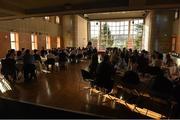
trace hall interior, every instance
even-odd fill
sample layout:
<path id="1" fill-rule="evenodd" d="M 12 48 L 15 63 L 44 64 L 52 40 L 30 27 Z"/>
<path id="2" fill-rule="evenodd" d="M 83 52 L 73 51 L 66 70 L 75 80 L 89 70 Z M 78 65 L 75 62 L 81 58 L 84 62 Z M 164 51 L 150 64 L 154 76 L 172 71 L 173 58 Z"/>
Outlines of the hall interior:
<path id="1" fill-rule="evenodd" d="M 67 0 L 53 0 L 55 1 L 47 0 L 42 1 L 32 0 L 1 0 L 0 9 L 0 61 L 6 57 L 8 50 L 13 49 L 16 51 L 22 50 L 23 48 L 28 49 L 32 52 L 36 49 L 40 51 L 43 48 L 47 49 L 70 48 L 83 48 L 87 47 L 88 41 L 92 42 L 92 46 L 96 48 L 99 53 L 104 53 L 106 48 L 117 47 L 122 49 L 123 47 L 134 49 L 145 50 L 150 52 L 157 51 L 164 53 L 170 53 L 174 58 L 178 66 L 180 65 L 180 20 L 179 15 L 180 1 L 176 0 L 158 0 L 154 1 L 150 0 L 114 0 L 113 2 L 109 0 L 85 0 L 77 0 L 73 1 Z M 68 63 L 67 70 L 61 70 L 55 68 L 55 71 L 50 73 L 45 70 L 45 72 L 36 74 L 38 79 L 27 84 L 20 80 L 15 84 L 11 84 L 4 80 L 3 76 L 1 77 L 0 88 L 1 91 L 0 96 L 2 103 L 1 111 L 4 113 L 0 118 L 38 118 L 36 117 L 42 118 L 46 117 L 53 118 L 74 118 L 71 115 L 75 118 L 166 118 L 169 113 L 168 108 L 162 108 L 165 106 L 163 102 L 156 101 L 153 105 L 151 100 L 146 101 L 148 107 L 151 106 L 152 108 L 143 108 L 136 106 L 133 104 L 126 104 L 126 101 L 111 101 L 111 96 L 102 96 L 93 88 L 91 92 L 81 89 L 90 85 L 82 79 L 81 69 L 86 69 L 90 63 L 90 60 L 82 59 L 80 63 L 74 64 Z M 40 114 L 34 113 L 30 105 L 29 112 L 24 112 L 26 103 L 38 108 L 32 108 Z M 42 115 L 41 107 L 47 110 L 47 114 Z M 104 36 L 110 37 L 110 42 L 104 41 L 105 37 Z M 65 116 L 62 116 L 62 111 L 66 111 Z M 54 109 L 57 111 L 53 113 L 50 109 Z M 104 102 L 105 99 L 111 102 Z M 18 109 L 18 105 L 23 106 Z M 17 114 L 12 112 L 17 110 Z M 16 106 L 17 108 L 13 108 L 12 106 Z"/>

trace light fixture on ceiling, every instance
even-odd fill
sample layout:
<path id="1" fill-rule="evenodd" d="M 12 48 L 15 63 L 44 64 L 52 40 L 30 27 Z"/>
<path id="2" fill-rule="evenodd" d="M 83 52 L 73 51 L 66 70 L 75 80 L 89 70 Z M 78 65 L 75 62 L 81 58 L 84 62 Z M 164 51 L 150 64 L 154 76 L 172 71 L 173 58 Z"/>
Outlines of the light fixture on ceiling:
<path id="1" fill-rule="evenodd" d="M 89 16 L 87 14 L 83 14 L 85 15 L 83 16 L 87 18 Z"/>

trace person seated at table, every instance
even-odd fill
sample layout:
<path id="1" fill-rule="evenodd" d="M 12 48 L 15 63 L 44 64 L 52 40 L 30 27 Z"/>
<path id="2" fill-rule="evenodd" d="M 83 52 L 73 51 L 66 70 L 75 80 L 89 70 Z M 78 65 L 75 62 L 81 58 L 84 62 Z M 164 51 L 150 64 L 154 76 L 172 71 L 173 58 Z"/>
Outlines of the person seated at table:
<path id="1" fill-rule="evenodd" d="M 23 56 L 22 51 L 17 51 L 16 61 L 17 75 L 17 80 L 21 79 L 23 71 Z"/>
<path id="2" fill-rule="evenodd" d="M 36 79 L 35 69 L 36 69 L 35 65 L 32 63 L 34 63 L 34 59 L 33 55 L 31 55 L 30 51 L 28 48 L 25 52 L 24 56 L 23 56 L 24 70 L 24 81 L 27 82 L 33 79 L 33 78 Z"/>
<path id="3" fill-rule="evenodd" d="M 77 52 L 75 48 L 72 48 L 72 49 L 69 56 L 70 60 L 71 63 L 75 63 L 76 61 L 76 56 Z"/>
<path id="4" fill-rule="evenodd" d="M 96 71 L 98 64 L 98 56 L 97 51 L 95 48 L 93 51 L 93 56 L 92 54 L 91 61 L 89 67 L 89 73 L 95 76 L 96 75 Z"/>
<path id="5" fill-rule="evenodd" d="M 43 65 L 41 57 L 38 50 L 35 49 L 34 52 L 33 56 L 34 58 L 34 65 L 36 66 L 36 70 L 40 72 L 41 74 L 42 70 L 42 63 Z"/>
<path id="6" fill-rule="evenodd" d="M 170 55 L 171 54 L 166 54 L 166 60 L 165 65 L 168 67 L 172 67 L 174 64 L 174 62 Z"/>
<path id="7" fill-rule="evenodd" d="M 65 50 L 62 50 L 60 51 L 58 57 L 59 55 L 59 66 L 60 70 L 61 68 L 65 68 L 66 67 L 66 63 L 68 60 L 67 56 L 65 52 Z"/>
<path id="8" fill-rule="evenodd" d="M 77 62 L 80 62 L 80 60 L 83 56 L 83 54 L 81 49 L 80 46 L 77 50 L 77 52 L 76 56 Z"/>
<path id="9" fill-rule="evenodd" d="M 49 65 L 51 65 L 51 69 L 53 72 L 53 68 L 55 64 L 55 55 L 51 53 L 53 52 L 50 50 L 49 49 L 49 53 L 47 55 L 47 61 L 46 59 L 45 64 L 47 68 L 48 71 L 49 69 Z"/>
<path id="10" fill-rule="evenodd" d="M 158 67 L 161 68 L 163 64 L 163 55 L 161 53 L 157 53 L 155 59 L 154 63 L 154 67 Z"/>
<path id="11" fill-rule="evenodd" d="M 44 48 L 43 46 L 42 49 L 40 52 L 41 55 L 44 59 L 45 57 L 47 53 L 47 52 Z"/>
<path id="12" fill-rule="evenodd" d="M 1 69 L 2 73 L 7 80 L 11 81 L 11 78 L 12 78 L 13 82 L 17 81 L 16 80 L 17 74 L 16 73 L 17 71 L 15 57 L 15 50 L 11 49 L 9 52 L 9 53 L 4 60 L 0 61 L 2 62 L 2 71 Z M 10 78 L 9 77 L 9 76 L 12 77 Z"/>
<path id="13" fill-rule="evenodd" d="M 21 51 L 17 51 L 17 54 L 16 61 L 18 61 L 21 60 L 19 61 L 23 60 L 22 52 Z"/>
<path id="14" fill-rule="evenodd" d="M 37 61 L 39 61 L 41 64 L 42 62 L 41 58 L 38 52 L 39 51 L 35 49 L 34 51 L 34 55 L 32 56 L 34 56 L 34 60 Z"/>
<path id="15" fill-rule="evenodd" d="M 112 78 L 113 72 L 114 71 L 113 68 L 112 64 L 110 63 L 110 59 L 108 55 L 106 55 L 103 57 L 103 61 L 98 65 L 96 74 L 96 78 L 95 83 L 98 87 L 107 89 L 107 92 L 111 92 L 111 91 L 113 87 L 114 82 L 113 82 Z"/>

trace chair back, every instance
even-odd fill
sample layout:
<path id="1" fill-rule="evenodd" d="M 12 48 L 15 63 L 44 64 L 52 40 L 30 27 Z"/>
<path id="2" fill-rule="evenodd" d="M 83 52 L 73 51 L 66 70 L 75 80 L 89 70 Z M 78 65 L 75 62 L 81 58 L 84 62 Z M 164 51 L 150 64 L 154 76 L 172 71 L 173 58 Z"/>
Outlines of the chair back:
<path id="1" fill-rule="evenodd" d="M 123 79 L 124 83 L 128 84 L 131 85 L 129 84 L 135 85 L 140 83 L 139 77 L 137 73 L 133 71 L 129 71 L 125 72 L 125 73 L 123 77 Z"/>
<path id="2" fill-rule="evenodd" d="M 83 78 L 83 80 L 88 81 L 92 81 L 93 79 L 92 75 L 87 71 L 82 69 L 81 70 L 81 74 Z"/>
<path id="3" fill-rule="evenodd" d="M 170 98 L 172 95 L 173 89 L 173 85 L 166 77 L 162 76 L 158 76 L 156 77 L 155 77 L 151 86 L 150 87 L 150 94 L 157 97 L 163 98 L 167 99 L 165 98 Z"/>

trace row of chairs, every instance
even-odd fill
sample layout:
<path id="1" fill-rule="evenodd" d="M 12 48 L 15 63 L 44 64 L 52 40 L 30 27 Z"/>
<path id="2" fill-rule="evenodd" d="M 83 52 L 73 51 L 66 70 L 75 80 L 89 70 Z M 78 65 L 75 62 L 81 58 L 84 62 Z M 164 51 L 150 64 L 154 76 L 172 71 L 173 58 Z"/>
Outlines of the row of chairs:
<path id="1" fill-rule="evenodd" d="M 167 105 L 166 113 L 162 113 L 165 114 L 167 118 L 172 116 L 172 112 L 174 107 L 176 104 L 176 102 L 172 99 L 173 97 L 167 93 L 167 94 L 155 91 L 149 87 L 155 81 L 151 78 L 149 85 L 147 85 L 139 81 L 138 83 L 133 84 L 123 81 L 122 80 L 117 83 L 115 88 L 116 90 L 112 89 L 117 92 L 113 94 L 119 99 L 122 99 L 122 96 L 120 95 L 124 94 L 128 94 L 131 96 L 126 98 L 128 99 L 123 98 L 127 103 L 135 104 L 144 108 L 150 109 L 154 111 L 158 110 L 157 109 L 150 108 L 148 107 L 152 107 L 142 103 L 144 102 L 145 104 L 145 99 L 146 97 L 148 101 L 149 100 L 155 103 L 157 99 L 158 100 L 162 102 L 163 100 L 166 106 Z M 81 70 L 81 72 L 83 79 L 84 80 L 89 83 L 90 86 L 85 89 L 91 90 L 92 88 L 92 82 L 94 82 L 94 79 L 89 72 L 85 70 Z M 109 96 L 111 94 L 106 92 L 104 88 L 102 89 L 97 89 L 101 91 L 98 93 L 103 93 L 104 96 L 105 94 Z M 127 93 L 122 93 L 123 91 Z M 134 79 L 136 78 L 132 78 L 130 79 Z M 164 117 L 163 114 L 162 117 Z M 158 112 L 160 111 L 156 111 Z"/>

